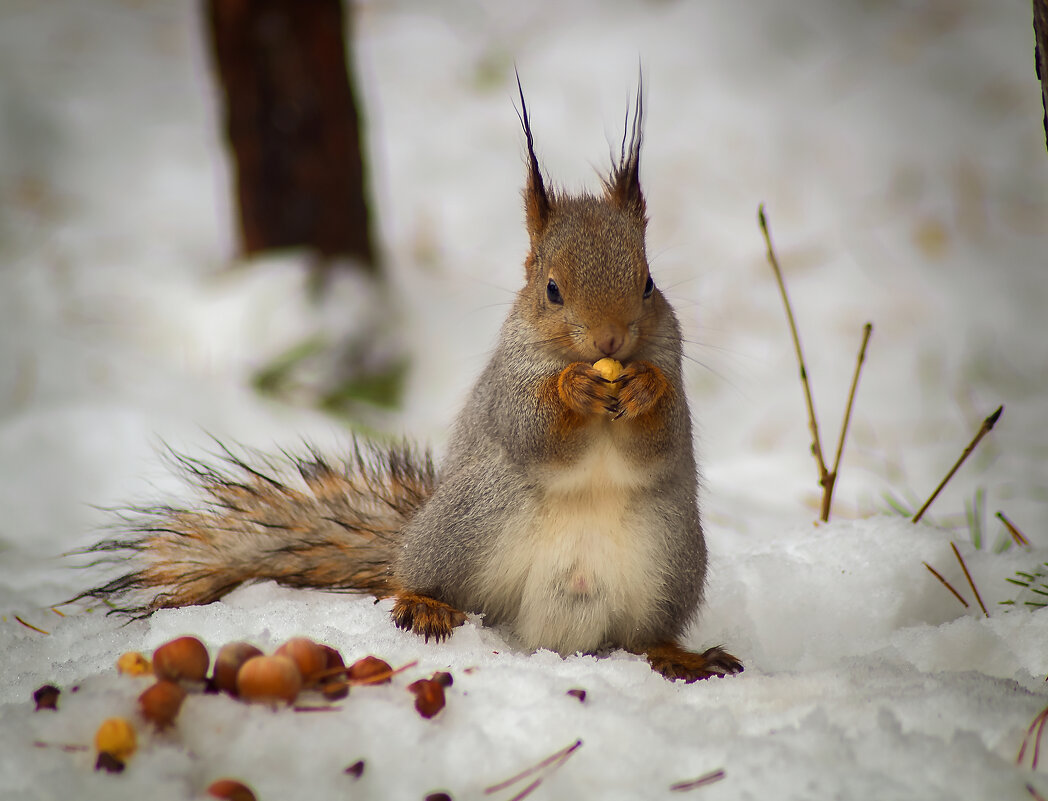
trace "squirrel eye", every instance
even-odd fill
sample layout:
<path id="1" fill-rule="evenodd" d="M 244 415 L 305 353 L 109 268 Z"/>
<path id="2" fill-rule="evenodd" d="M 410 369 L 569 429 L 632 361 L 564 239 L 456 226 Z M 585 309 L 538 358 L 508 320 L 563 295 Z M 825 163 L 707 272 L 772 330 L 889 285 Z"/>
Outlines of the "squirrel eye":
<path id="1" fill-rule="evenodd" d="M 650 297 L 654 291 L 655 285 L 653 280 L 649 274 L 645 285 L 643 294 L 643 298 L 646 299 Z"/>
<path id="2" fill-rule="evenodd" d="M 550 278 L 546 288 L 547 297 L 550 302 L 557 305 L 563 305 L 563 298 L 555 281 L 551 278 Z"/>

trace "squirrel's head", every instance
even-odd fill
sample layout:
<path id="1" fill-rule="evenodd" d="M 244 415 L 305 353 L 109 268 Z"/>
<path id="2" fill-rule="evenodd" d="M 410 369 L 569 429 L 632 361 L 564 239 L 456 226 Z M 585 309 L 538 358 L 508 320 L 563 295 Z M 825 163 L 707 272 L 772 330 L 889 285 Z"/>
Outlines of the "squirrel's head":
<path id="1" fill-rule="evenodd" d="M 624 134 L 620 155 L 604 182 L 602 195 L 567 196 L 546 187 L 536 156 L 527 110 L 521 90 L 521 120 L 527 141 L 528 173 L 524 194 L 530 248 L 525 263 L 527 284 L 521 293 L 526 317 L 538 330 L 543 345 L 571 361 L 594 361 L 607 356 L 625 362 L 659 321 L 666 303 L 651 279 L 645 249 L 646 210 L 639 180 L 642 110 L 642 94 L 640 88 L 628 137 Z"/>

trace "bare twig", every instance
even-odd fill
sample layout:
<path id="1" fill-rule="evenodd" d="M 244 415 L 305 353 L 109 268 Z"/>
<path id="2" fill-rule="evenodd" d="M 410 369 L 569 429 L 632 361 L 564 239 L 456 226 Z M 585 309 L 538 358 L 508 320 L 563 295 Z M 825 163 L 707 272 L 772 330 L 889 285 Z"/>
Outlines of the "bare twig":
<path id="1" fill-rule="evenodd" d="M 833 492 L 837 478 L 857 388 L 869 340 L 872 333 L 872 323 L 867 322 L 864 327 L 863 336 L 851 385 L 849 392 L 833 466 L 827 475 L 823 485 L 824 492 L 822 501 L 821 518 L 823 522 L 827 522 L 829 518 Z"/>
<path id="2" fill-rule="evenodd" d="M 969 607 L 968 603 L 948 581 L 936 570 L 926 562 L 922 562 L 927 569 L 960 601 L 965 608 Z"/>
<path id="3" fill-rule="evenodd" d="M 16 621 L 26 627 L 32 630 L 45 635 L 49 635 L 49 632 L 29 623 L 16 614 L 17 615 L 12 615 Z"/>
<path id="4" fill-rule="evenodd" d="M 523 798 L 536 788 L 547 775 L 565 762 L 575 750 L 582 746 L 582 740 L 578 739 L 571 745 L 560 750 L 531 767 L 506 780 L 485 788 L 484 793 L 488 795 L 507 788 L 535 773 L 549 767 L 549 771 L 533 781 L 509 801 L 518 801 Z"/>
<path id="5" fill-rule="evenodd" d="M 670 786 L 670 791 L 685 791 L 708 785 L 724 779 L 726 774 L 724 770 L 720 769 L 701 776 L 696 779 L 677 783 Z"/>
<path id="6" fill-rule="evenodd" d="M 985 617 L 989 618 L 988 612 L 981 598 L 964 560 L 957 548 L 955 543 L 951 542 L 951 547 L 959 563 L 980 607 L 984 613 Z"/>
<path id="7" fill-rule="evenodd" d="M 812 452 L 818 465 L 820 486 L 826 486 L 828 471 L 823 456 L 812 395 L 798 332 L 782 274 L 773 246 L 764 210 L 763 203 L 758 208 L 758 220 L 767 248 L 767 258 L 774 272 L 785 308 L 791 335 L 799 365 L 800 375 L 808 412 L 809 426 L 812 437 Z"/>
<path id="8" fill-rule="evenodd" d="M 1029 546 L 1030 542 L 1008 517 L 1001 511 L 997 511 L 996 516 L 1009 532 L 1013 540 L 1017 545 L 1024 546 Z"/>
<path id="9" fill-rule="evenodd" d="M 1047 801 L 1030 783 L 1025 785 L 1027 791 L 1034 800 L 1035 801 Z"/>
<path id="10" fill-rule="evenodd" d="M 913 517 L 912 522 L 917 523 L 941 491 L 986 434 L 993 428 L 1003 411 L 1003 404 L 995 412 L 985 419 L 976 435 L 962 453 L 960 457 L 924 504 Z"/>

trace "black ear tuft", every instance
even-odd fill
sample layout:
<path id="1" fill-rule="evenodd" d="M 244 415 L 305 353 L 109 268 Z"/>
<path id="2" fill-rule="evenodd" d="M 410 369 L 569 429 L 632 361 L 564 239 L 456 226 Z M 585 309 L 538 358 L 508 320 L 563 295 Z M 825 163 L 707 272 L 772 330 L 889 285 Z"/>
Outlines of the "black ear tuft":
<path id="1" fill-rule="evenodd" d="M 639 160 L 642 141 L 643 107 L 643 88 L 642 75 L 639 74 L 637 94 L 632 123 L 630 124 L 628 106 L 618 163 L 613 165 L 609 178 L 604 182 L 608 197 L 621 208 L 634 213 L 644 222 L 646 208 L 639 180 Z M 627 131 L 629 135 L 627 146 Z"/>
<path id="2" fill-rule="evenodd" d="M 527 230 L 532 241 L 543 232 L 550 218 L 552 207 L 552 198 L 545 186 L 535 152 L 533 138 L 519 75 L 515 69 L 521 105 L 519 117 L 525 133 L 528 152 L 528 179 L 524 192 Z"/>

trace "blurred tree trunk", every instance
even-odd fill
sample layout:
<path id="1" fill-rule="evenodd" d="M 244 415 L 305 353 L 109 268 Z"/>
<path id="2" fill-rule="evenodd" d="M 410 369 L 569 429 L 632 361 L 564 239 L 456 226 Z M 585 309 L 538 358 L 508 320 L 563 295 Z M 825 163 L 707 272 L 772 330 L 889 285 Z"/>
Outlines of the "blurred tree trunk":
<path id="1" fill-rule="evenodd" d="M 1035 40 L 1035 67 L 1042 86 L 1042 101 L 1045 114 L 1044 119 L 1044 124 L 1046 139 L 1046 146 L 1048 146 L 1048 0 L 1033 0 Z"/>
<path id="2" fill-rule="evenodd" d="M 377 267 L 369 220 L 358 113 L 347 56 L 347 20 L 340 0 L 206 0 L 208 25 L 217 73 L 224 95 L 226 132 L 234 156 L 242 251 L 247 255 L 278 248 L 307 247 L 325 258 L 349 256 L 374 271 Z"/>

